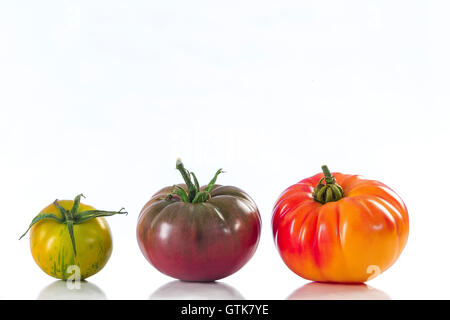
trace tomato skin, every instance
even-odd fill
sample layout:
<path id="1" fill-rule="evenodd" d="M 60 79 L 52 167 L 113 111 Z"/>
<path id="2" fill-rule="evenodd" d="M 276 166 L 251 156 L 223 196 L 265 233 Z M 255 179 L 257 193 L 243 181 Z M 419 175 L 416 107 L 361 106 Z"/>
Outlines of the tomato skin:
<path id="1" fill-rule="evenodd" d="M 273 210 L 272 227 L 276 246 L 283 260 L 290 269 L 305 279 L 324 282 L 359 283 L 373 278 L 387 269 L 396 261 L 406 244 L 409 231 L 409 220 L 406 206 L 397 194 L 381 182 L 365 179 L 360 176 L 333 173 L 336 181 L 344 190 L 344 197 L 338 201 L 322 204 L 314 200 L 313 195 L 314 188 L 324 175 L 321 173 L 303 180 L 285 190 L 278 199 Z"/>
<path id="2" fill-rule="evenodd" d="M 258 245 L 261 228 L 261 219 L 257 207 L 248 195 L 240 189 L 233 187 L 216 185 L 211 192 L 211 199 L 203 203 L 186 203 L 176 199 L 169 200 L 163 199 L 174 187 L 165 188 L 156 193 L 141 211 L 137 227 L 137 238 L 141 251 L 150 263 L 161 272 L 177 279 L 188 281 L 214 281 L 225 277 L 239 270 L 253 255 Z"/>
<path id="3" fill-rule="evenodd" d="M 35 261 L 42 270 L 49 275 L 56 278 L 65 280 L 72 275 L 74 271 L 69 269 L 68 274 L 68 266 L 75 265 L 80 268 L 80 278 L 84 279 L 95 274 L 103 268 L 107 262 L 112 252 L 112 240 L 110 231 L 107 221 L 102 217 L 98 217 L 91 220 L 78 224 L 74 224 L 74 233 L 77 252 L 76 258 L 74 253 L 72 244 L 66 224 L 57 222 L 53 220 L 42 220 L 35 224 L 30 230 L 30 244 L 32 255 Z M 41 213 L 52 213 L 61 218 L 61 214 L 55 205 L 51 204 L 42 210 Z M 70 200 L 60 200 L 59 203 L 64 209 L 69 210 L 72 208 L 74 201 Z M 80 210 L 95 210 L 91 206 L 80 204 Z"/>

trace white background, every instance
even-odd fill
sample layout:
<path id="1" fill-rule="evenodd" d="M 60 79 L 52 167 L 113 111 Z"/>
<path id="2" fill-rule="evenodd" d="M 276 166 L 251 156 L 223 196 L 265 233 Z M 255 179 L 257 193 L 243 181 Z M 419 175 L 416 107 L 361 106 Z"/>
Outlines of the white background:
<path id="1" fill-rule="evenodd" d="M 261 1 L 2 1 L 0 7 L 0 193 L 2 208 L 0 227 L 0 298 L 74 297 L 64 286 L 42 272 L 32 260 L 28 240 L 17 240 L 33 217 L 56 198 L 69 200 L 82 191 L 87 197 L 84 202 L 101 209 L 113 210 L 125 206 L 130 215 L 108 218 L 115 242 L 112 257 L 104 269 L 88 280 L 79 296 L 88 298 L 135 299 L 182 297 L 269 299 L 285 299 L 298 289 L 295 297 L 340 297 L 409 299 L 450 298 L 449 209 L 450 190 L 449 121 L 449 5 L 447 1 Z M 334 171 L 363 175 L 386 183 L 403 198 L 410 212 L 410 239 L 402 255 L 391 269 L 367 284 L 374 289 L 321 286 L 300 288 L 309 282 L 293 274 L 282 262 L 274 246 L 270 228 L 272 206 L 283 189 L 318 172 L 325 162 Z M 214 285 L 183 284 L 161 274 L 148 264 L 136 244 L 135 229 L 138 212 L 157 189 L 182 181 L 174 167 L 177 156 L 206 184 L 220 166 L 228 172 L 219 177 L 219 183 L 239 186 L 253 196 L 262 214 L 263 228 L 260 245 L 253 259 L 240 271 Z"/>

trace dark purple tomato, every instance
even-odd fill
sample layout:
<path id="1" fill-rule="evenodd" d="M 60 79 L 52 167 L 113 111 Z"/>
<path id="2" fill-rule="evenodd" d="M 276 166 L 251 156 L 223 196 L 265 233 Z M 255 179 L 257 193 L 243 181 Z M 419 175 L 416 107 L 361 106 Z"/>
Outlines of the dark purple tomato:
<path id="1" fill-rule="evenodd" d="M 149 200 L 140 213 L 137 228 L 137 237 L 140 248 L 146 258 L 153 266 L 166 275 L 185 281 L 214 281 L 228 276 L 239 270 L 253 255 L 258 245 L 261 229 L 261 220 L 259 212 L 255 203 L 244 191 L 232 186 L 222 186 L 215 184 L 217 177 L 222 171 L 218 170 L 211 182 L 206 186 L 200 187 L 194 174 L 187 171 L 179 159 L 176 167 L 181 173 L 186 183 L 164 188 L 159 191 Z"/>

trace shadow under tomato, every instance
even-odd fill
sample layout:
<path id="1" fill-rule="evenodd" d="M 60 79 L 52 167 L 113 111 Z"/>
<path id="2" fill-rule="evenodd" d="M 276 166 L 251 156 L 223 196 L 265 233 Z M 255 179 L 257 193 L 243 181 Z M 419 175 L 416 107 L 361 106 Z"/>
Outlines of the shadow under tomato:
<path id="1" fill-rule="evenodd" d="M 106 300 L 107 298 L 105 294 L 99 287 L 92 283 L 82 280 L 78 289 L 73 283 L 69 287 L 67 282 L 62 280 L 57 280 L 46 287 L 42 289 L 37 298 L 39 300 Z"/>
<path id="2" fill-rule="evenodd" d="M 231 286 L 221 282 L 186 282 L 177 280 L 168 283 L 162 286 L 152 293 L 149 299 L 160 300 L 227 300 L 231 299 L 236 300 L 244 300 L 244 297 L 236 289 Z"/>
<path id="3" fill-rule="evenodd" d="M 337 284 L 327 283 L 311 282 L 295 290 L 287 299 L 290 300 L 389 300 L 391 299 L 389 295 L 382 291 L 369 286 L 365 284 Z"/>

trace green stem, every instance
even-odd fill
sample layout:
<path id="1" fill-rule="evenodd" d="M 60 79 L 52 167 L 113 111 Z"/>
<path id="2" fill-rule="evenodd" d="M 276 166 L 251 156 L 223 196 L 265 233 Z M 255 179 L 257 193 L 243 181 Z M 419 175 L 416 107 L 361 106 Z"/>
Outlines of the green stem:
<path id="1" fill-rule="evenodd" d="M 50 219 L 60 223 L 63 223 L 65 220 L 66 219 L 58 218 L 56 215 L 52 214 L 45 213 L 41 213 L 34 218 L 30 224 L 27 230 L 23 233 L 19 239 L 19 240 L 21 239 L 26 235 L 33 225 L 42 220 L 46 219 Z"/>
<path id="2" fill-rule="evenodd" d="M 199 203 L 206 202 L 210 197 L 210 193 L 208 191 L 204 190 L 196 194 L 195 198 L 193 199 L 192 203 Z"/>
<path id="3" fill-rule="evenodd" d="M 187 187 L 187 191 L 183 188 L 179 186 L 175 185 L 173 191 L 165 198 L 169 200 L 172 199 L 173 194 L 177 196 L 184 202 L 195 203 L 200 203 L 208 201 L 211 197 L 210 194 L 215 184 L 219 174 L 224 172 L 220 169 L 216 172 L 214 176 L 207 186 L 201 191 L 200 186 L 196 176 L 193 172 L 189 172 L 184 166 L 181 160 L 178 157 L 176 164 L 176 169 L 180 172 Z"/>
<path id="4" fill-rule="evenodd" d="M 184 202 L 189 202 L 189 199 L 185 189 L 180 186 L 176 185 L 175 185 L 173 190 L 168 196 L 169 200 L 170 200 L 172 195 L 176 195 Z"/>
<path id="5" fill-rule="evenodd" d="M 338 201 L 344 197 L 344 192 L 341 186 L 337 184 L 335 179 L 326 165 L 322 166 L 322 170 L 325 176 L 319 180 L 319 182 L 315 188 L 313 194 L 314 200 L 323 204 L 330 202 Z M 325 184 L 323 183 L 325 180 Z"/>
<path id="6" fill-rule="evenodd" d="M 327 184 L 331 184 L 335 183 L 335 179 L 332 175 L 329 169 L 326 165 L 324 165 L 321 167 L 324 174 L 325 181 Z"/>
<path id="7" fill-rule="evenodd" d="M 81 224 L 92 219 L 100 217 L 111 216 L 117 214 L 128 214 L 123 208 L 118 211 L 89 210 L 81 211 L 79 210 L 81 203 L 80 201 L 84 194 L 80 194 L 75 197 L 71 210 L 67 210 L 61 206 L 61 205 L 57 199 L 53 203 L 60 213 L 62 218 L 60 218 L 53 214 L 45 213 L 40 213 L 33 219 L 25 233 L 19 238 L 19 240 L 23 238 L 34 225 L 38 222 L 45 219 L 50 219 L 55 221 L 59 223 L 63 223 L 67 225 L 68 231 L 70 236 L 75 257 L 77 256 L 76 244 L 75 243 L 74 225 Z"/>
<path id="8" fill-rule="evenodd" d="M 74 253 L 75 258 L 77 256 L 76 245 L 74 232 L 73 228 L 74 224 L 73 221 L 68 221 L 66 222 L 68 229 L 69 235 L 71 240 Z"/>
<path id="9" fill-rule="evenodd" d="M 189 173 L 185 168 L 180 158 L 178 158 L 176 164 L 176 169 L 179 170 L 187 186 L 188 190 L 188 196 L 189 202 L 193 202 L 192 201 L 195 197 L 196 193 L 197 193 L 195 185 L 193 184 Z"/>
<path id="10" fill-rule="evenodd" d="M 222 169 L 218 169 L 216 173 L 212 179 L 209 183 L 206 189 L 207 192 L 210 193 L 216 182 L 219 174 L 223 173 Z"/>
<path id="11" fill-rule="evenodd" d="M 195 172 L 192 172 L 190 173 L 194 181 L 194 183 L 196 188 L 196 192 L 200 192 L 200 186 L 196 176 L 194 173 Z"/>

